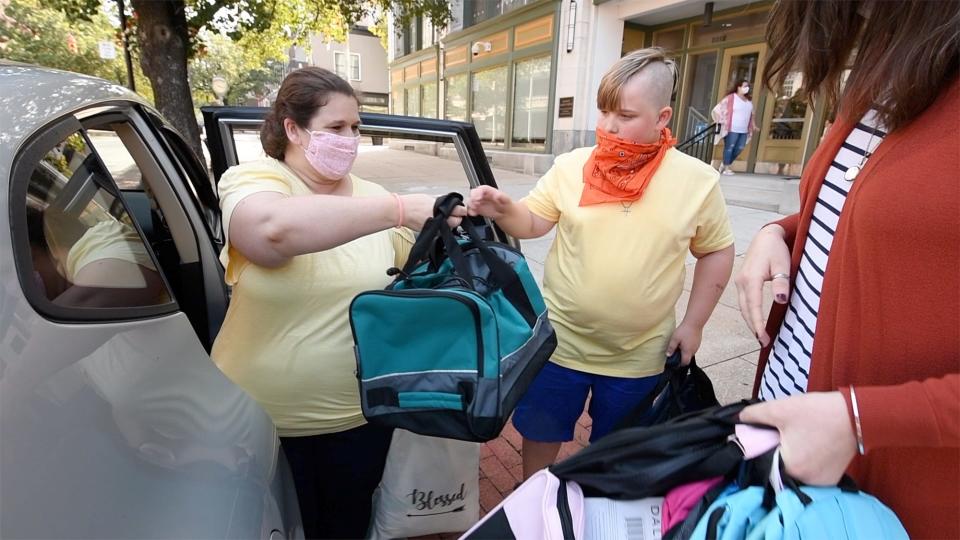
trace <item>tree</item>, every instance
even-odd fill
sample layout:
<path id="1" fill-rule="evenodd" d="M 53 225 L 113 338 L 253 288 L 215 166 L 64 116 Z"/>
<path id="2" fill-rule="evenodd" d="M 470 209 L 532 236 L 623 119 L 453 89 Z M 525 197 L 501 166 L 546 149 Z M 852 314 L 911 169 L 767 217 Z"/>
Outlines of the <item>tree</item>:
<path id="1" fill-rule="evenodd" d="M 209 32 L 204 29 L 198 37 L 199 47 L 188 67 L 192 95 L 194 103 L 199 106 L 216 103 L 216 98 L 211 87 L 213 78 L 219 76 L 224 78 L 230 87 L 225 99 L 226 103 L 233 105 L 241 104 L 249 94 L 265 94 L 271 84 L 279 83 L 277 73 L 285 61 L 285 52 L 266 49 L 254 41 L 245 38 L 235 41 L 223 34 Z"/>
<path id="2" fill-rule="evenodd" d="M 131 0 L 142 69 L 150 81 L 158 109 L 182 133 L 198 155 L 202 156 L 188 73 L 188 60 L 198 51 L 200 30 L 223 29 L 233 39 L 256 39 L 265 50 L 282 50 L 294 44 L 303 45 L 311 33 L 320 33 L 335 40 L 343 40 L 350 25 L 368 14 L 378 13 L 381 18 L 391 11 L 397 14 L 401 28 L 414 17 L 428 17 L 437 27 L 445 25 L 450 15 L 449 6 L 444 0 Z M 89 18 L 99 10 L 101 0 L 47 0 L 75 18 Z"/>

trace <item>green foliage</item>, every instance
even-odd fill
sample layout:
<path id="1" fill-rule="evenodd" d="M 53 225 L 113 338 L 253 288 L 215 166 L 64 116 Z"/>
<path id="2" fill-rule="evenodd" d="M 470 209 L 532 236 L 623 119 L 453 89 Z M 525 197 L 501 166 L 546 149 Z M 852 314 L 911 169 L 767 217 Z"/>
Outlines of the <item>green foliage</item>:
<path id="1" fill-rule="evenodd" d="M 258 35 L 270 49 L 270 53 L 274 55 L 292 44 L 304 45 L 311 33 L 319 33 L 335 41 L 342 41 L 351 25 L 369 15 L 378 20 L 378 26 L 382 26 L 388 12 L 394 12 L 400 28 L 405 27 L 413 18 L 420 17 L 430 20 L 435 27 L 442 27 L 448 22 L 450 15 L 449 4 L 444 0 L 166 0 L 184 4 L 187 11 L 187 19 L 194 52 L 203 44 L 200 38 L 204 31 L 225 33 L 234 40 L 240 40 L 252 33 Z M 63 12 L 70 21 L 91 21 L 100 14 L 101 0 L 44 0 L 44 6 Z"/>
<path id="2" fill-rule="evenodd" d="M 230 104 L 241 104 L 249 94 L 264 94 L 280 83 L 280 64 L 286 61 L 288 48 L 293 44 L 308 49 L 311 34 L 318 34 L 331 41 L 345 41 L 349 25 L 364 17 L 372 15 L 378 22 L 373 29 L 386 50 L 387 33 L 385 13 L 392 8 L 398 13 L 399 23 L 417 16 L 430 18 L 440 25 L 446 24 L 450 9 L 445 1 L 379 0 L 370 1 L 348 0 L 233 0 L 217 2 L 210 0 L 188 0 L 189 23 L 197 32 L 193 45 L 194 55 L 189 65 L 192 93 L 196 106 L 214 103 L 216 99 L 210 86 L 214 76 L 224 77 L 230 88 L 225 100 Z"/>
<path id="3" fill-rule="evenodd" d="M 64 13 L 52 9 L 42 8 L 37 0 L 12 0 L 6 12 L 16 23 L 0 26 L 0 41 L 4 42 L 2 57 L 12 60 L 39 64 L 50 67 L 81 72 L 117 80 L 114 62 L 101 59 L 98 52 L 98 41 L 116 41 L 115 31 L 103 15 L 99 13 L 90 23 L 71 24 Z M 75 53 L 70 50 L 71 39 L 75 42 Z"/>
<path id="4" fill-rule="evenodd" d="M 216 99 L 211 87 L 213 78 L 219 76 L 224 78 L 229 86 L 225 101 L 232 105 L 241 104 L 248 94 L 264 94 L 269 92 L 269 84 L 279 82 L 278 72 L 285 58 L 283 51 L 277 51 L 261 45 L 253 33 L 235 42 L 225 35 L 202 31 L 198 38 L 198 54 L 189 62 L 189 72 L 192 94 L 195 105 L 201 106 L 215 103 Z"/>
<path id="5" fill-rule="evenodd" d="M 81 15 L 71 15 L 35 0 L 12 0 L 5 11 L 8 20 L 6 24 L 0 23 L 0 57 L 6 59 L 92 75 L 122 84 L 126 84 L 126 72 L 118 30 L 101 10 L 97 10 L 92 13 L 83 12 L 78 6 L 88 0 L 73 0 L 71 13 L 83 14 L 84 19 L 74 19 Z M 153 100 L 149 83 L 135 63 L 135 80 L 138 91 L 148 99 Z M 100 58 L 98 44 L 101 40 L 113 42 L 117 53 L 115 59 L 109 60 Z"/>
<path id="6" fill-rule="evenodd" d="M 278 82 L 279 62 L 285 61 L 288 48 L 292 45 L 308 48 L 311 34 L 319 34 L 332 41 L 345 41 L 348 27 L 361 18 L 372 15 L 376 22 L 372 30 L 387 49 L 386 13 L 392 10 L 396 15 L 398 28 L 414 17 L 428 18 L 437 26 L 445 25 L 449 17 L 448 3 L 440 0 L 172 0 L 185 2 L 191 39 L 191 57 L 189 69 L 193 97 L 197 106 L 216 102 L 210 86 L 213 76 L 224 76 L 230 87 L 226 102 L 233 104 L 241 102 L 249 93 L 263 93 L 269 84 Z M 15 23 L 0 24 L 0 57 L 93 75 L 125 84 L 126 77 L 119 31 L 102 10 L 105 4 L 116 18 L 117 5 L 112 1 L 103 4 L 100 0 L 42 0 L 12 0 L 4 15 Z M 140 68 L 135 32 L 131 28 L 128 32 L 134 61 L 136 90 L 152 101 L 152 87 Z M 112 61 L 99 58 L 97 44 L 105 40 L 114 40 L 118 57 Z M 77 53 L 69 51 L 67 36 L 74 36 Z"/>

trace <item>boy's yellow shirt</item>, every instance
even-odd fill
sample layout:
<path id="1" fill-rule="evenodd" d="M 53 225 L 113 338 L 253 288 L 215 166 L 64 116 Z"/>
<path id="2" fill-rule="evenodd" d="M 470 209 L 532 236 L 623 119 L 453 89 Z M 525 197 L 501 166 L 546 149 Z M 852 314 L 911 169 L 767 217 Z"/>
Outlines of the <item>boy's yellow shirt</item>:
<path id="1" fill-rule="evenodd" d="M 215 362 L 230 379 L 251 394 L 271 416 L 281 436 L 302 436 L 343 431 L 366 423 L 361 413 L 352 336 L 348 316 L 349 303 L 360 292 L 385 287 L 391 280 L 386 273 L 387 268 L 404 263 L 414 239 L 411 231 L 391 229 L 365 236 L 330 250 L 297 256 L 282 267 L 271 269 L 252 264 L 228 242 L 221 254 L 227 283 L 233 286 L 231 304 L 211 354 Z M 235 166 L 224 174 L 218 185 L 224 230 L 228 231 L 233 210 L 242 199 L 255 193 L 267 191 L 296 196 L 311 194 L 309 188 L 282 162 L 270 158 Z M 353 197 L 380 196 L 389 193 L 379 185 L 353 177 Z"/>
<path id="2" fill-rule="evenodd" d="M 666 349 L 675 326 L 675 306 L 683 288 L 686 254 L 691 250 L 704 255 L 733 245 L 733 236 L 719 184 L 719 175 L 710 165 L 670 148 L 640 200 L 630 203 L 606 203 L 579 207 L 583 186 L 583 167 L 594 148 L 588 146 L 560 156 L 523 201 L 532 213 L 557 224 L 556 237 L 550 249 L 545 266 L 544 296 L 559 343 L 551 361 L 562 366 L 589 373 L 621 377 L 645 377 L 662 372 Z"/>

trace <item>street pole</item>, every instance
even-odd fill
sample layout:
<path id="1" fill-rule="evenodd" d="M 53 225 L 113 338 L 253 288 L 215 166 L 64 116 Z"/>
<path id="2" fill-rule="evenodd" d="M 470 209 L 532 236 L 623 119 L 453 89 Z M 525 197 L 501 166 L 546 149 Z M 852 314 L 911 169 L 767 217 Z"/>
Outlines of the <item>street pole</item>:
<path id="1" fill-rule="evenodd" d="M 121 29 L 121 36 L 124 53 L 125 62 L 127 74 L 128 86 L 131 91 L 136 91 L 131 56 L 128 43 L 127 24 L 127 20 L 125 12 L 125 7 L 124 0 L 117 0 L 119 10 L 119 14 Z"/>

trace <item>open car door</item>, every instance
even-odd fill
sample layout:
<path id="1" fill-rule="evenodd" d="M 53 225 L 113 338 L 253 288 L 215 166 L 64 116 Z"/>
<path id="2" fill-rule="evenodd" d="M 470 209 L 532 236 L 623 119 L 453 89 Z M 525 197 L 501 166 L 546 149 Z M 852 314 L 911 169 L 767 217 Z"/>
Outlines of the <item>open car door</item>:
<path id="1" fill-rule="evenodd" d="M 455 190 L 467 197 L 470 189 L 482 185 L 498 187 L 473 124 L 453 121 L 369 113 L 361 113 L 361 143 L 357 159 L 351 172 L 357 176 L 381 185 L 391 192 L 404 193 L 422 192 L 439 196 Z M 261 107 L 203 107 L 202 111 L 206 139 L 215 183 L 230 166 L 264 157 L 259 134 L 261 125 L 269 109 Z M 473 218 L 489 239 L 520 246 L 489 220 Z"/>

